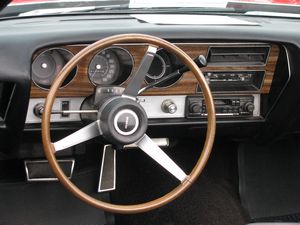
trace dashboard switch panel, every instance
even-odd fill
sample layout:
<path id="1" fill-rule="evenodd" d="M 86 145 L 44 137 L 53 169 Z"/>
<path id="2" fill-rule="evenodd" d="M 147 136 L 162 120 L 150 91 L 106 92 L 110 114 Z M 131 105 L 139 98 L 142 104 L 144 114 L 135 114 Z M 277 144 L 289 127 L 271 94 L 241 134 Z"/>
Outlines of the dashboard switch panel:
<path id="1" fill-rule="evenodd" d="M 29 100 L 29 102 L 26 120 L 26 124 L 37 124 L 41 123 L 41 116 L 43 112 L 45 99 L 43 98 L 34 98 Z M 84 99 L 85 98 L 79 97 L 74 97 L 70 98 L 56 98 L 53 105 L 52 111 L 73 110 L 80 110 L 81 105 Z M 79 114 L 52 114 L 51 117 L 51 122 L 80 122 L 81 120 Z"/>
<path id="2" fill-rule="evenodd" d="M 255 95 L 235 96 L 215 96 L 214 99 L 215 108 L 216 112 L 216 116 L 221 117 L 255 117 L 260 116 L 260 95 L 254 94 Z M 185 110 L 187 118 L 201 118 L 207 116 L 207 112 L 205 102 L 203 96 L 187 96 L 186 103 L 186 110 Z"/>

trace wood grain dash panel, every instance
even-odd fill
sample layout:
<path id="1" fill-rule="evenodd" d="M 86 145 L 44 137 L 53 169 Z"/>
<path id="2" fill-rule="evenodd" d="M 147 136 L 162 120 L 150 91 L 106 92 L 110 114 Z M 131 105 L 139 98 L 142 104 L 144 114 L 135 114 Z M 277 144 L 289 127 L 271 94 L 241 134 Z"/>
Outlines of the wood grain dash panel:
<path id="1" fill-rule="evenodd" d="M 90 81 L 87 74 L 88 66 L 92 58 L 97 52 L 94 52 L 83 59 L 78 65 L 78 70 L 76 75 L 72 81 L 65 87 L 60 89 L 57 94 L 58 97 L 85 97 L 91 95 L 94 91 L 94 86 Z M 262 87 L 260 91 L 262 93 L 269 93 L 272 82 L 275 69 L 279 53 L 279 47 L 276 45 L 271 45 L 270 53 L 267 62 L 265 66 L 208 66 L 202 69 L 203 72 L 214 71 L 235 71 L 258 70 L 265 70 L 265 75 Z M 186 72 L 173 86 L 165 88 L 157 88 L 151 89 L 142 94 L 146 95 L 187 95 L 194 94 L 197 86 L 197 81 L 191 72 Z M 147 49 L 147 45 L 143 44 L 121 44 L 116 46 L 123 48 L 131 53 L 134 61 L 133 72 L 121 86 L 126 86 L 130 79 L 137 69 Z M 202 54 L 206 56 L 210 45 L 209 44 L 195 43 L 182 43 L 176 45 L 187 53 L 190 57 L 194 58 Z M 41 89 L 32 82 L 31 93 L 31 98 L 37 98 L 46 97 L 48 91 Z M 59 46 L 57 47 L 69 49 L 74 55 L 88 45 L 68 45 L 66 46 Z M 43 48 L 33 56 L 36 57 L 41 52 L 48 48 Z"/>
<path id="2" fill-rule="evenodd" d="M 273 44 L 271 47 L 270 53 L 266 65 L 265 71 L 266 71 L 264 80 L 262 85 L 261 92 L 261 93 L 265 94 L 269 93 L 272 83 L 278 59 L 279 53 L 279 46 Z"/>

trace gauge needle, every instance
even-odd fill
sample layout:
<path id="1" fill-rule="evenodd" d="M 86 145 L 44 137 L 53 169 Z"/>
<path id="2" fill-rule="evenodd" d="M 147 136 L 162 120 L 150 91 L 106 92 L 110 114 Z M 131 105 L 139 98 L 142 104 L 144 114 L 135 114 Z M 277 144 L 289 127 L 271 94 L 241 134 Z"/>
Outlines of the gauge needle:
<path id="1" fill-rule="evenodd" d="M 101 69 L 101 65 L 97 64 L 95 67 L 95 71 L 94 72 L 91 76 L 91 78 L 95 78 L 94 77 L 97 72 L 97 71 Z"/>

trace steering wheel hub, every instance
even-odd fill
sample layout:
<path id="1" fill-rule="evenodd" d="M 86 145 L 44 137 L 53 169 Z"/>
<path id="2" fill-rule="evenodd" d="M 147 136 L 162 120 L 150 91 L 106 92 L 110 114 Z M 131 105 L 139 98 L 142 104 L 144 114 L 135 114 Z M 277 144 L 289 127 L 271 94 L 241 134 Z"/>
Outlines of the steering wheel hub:
<path id="1" fill-rule="evenodd" d="M 137 114 L 133 111 L 129 109 L 123 109 L 117 113 L 114 119 L 114 127 L 119 134 L 126 136 L 133 134 L 137 129 L 139 125 L 139 120 Z"/>
<path id="2" fill-rule="evenodd" d="M 105 139 L 116 145 L 130 144 L 140 139 L 145 133 L 148 125 L 146 112 L 144 110 L 137 102 L 131 99 L 125 97 L 117 96 L 119 97 L 114 97 L 106 101 L 100 109 L 98 114 L 98 118 L 100 121 L 100 128 L 102 132 Z"/>

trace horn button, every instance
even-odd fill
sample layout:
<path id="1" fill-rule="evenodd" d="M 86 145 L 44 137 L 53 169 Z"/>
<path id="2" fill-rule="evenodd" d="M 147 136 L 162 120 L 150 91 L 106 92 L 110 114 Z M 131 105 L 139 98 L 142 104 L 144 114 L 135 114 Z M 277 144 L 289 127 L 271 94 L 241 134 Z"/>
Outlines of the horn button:
<path id="1" fill-rule="evenodd" d="M 120 111 L 119 111 L 114 118 L 114 127 L 117 131 L 120 134 L 126 136 L 133 134 L 137 129 L 139 125 L 139 120 L 137 114 L 132 110 L 128 109 L 124 109 Z"/>
<path id="2" fill-rule="evenodd" d="M 145 133 L 147 129 L 147 117 L 146 113 L 142 107 L 135 101 L 128 98 L 120 97 L 116 97 L 106 101 L 99 110 L 98 117 L 100 121 L 100 127 L 103 134 L 104 138 L 111 142 L 112 144 L 121 145 L 133 143 L 140 139 Z"/>

